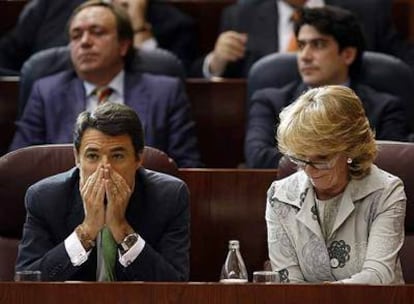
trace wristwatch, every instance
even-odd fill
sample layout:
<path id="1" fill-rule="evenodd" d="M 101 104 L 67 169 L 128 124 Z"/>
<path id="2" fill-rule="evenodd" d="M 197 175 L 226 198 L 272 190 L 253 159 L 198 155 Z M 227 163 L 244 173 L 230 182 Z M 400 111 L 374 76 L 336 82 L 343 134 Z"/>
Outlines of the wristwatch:
<path id="1" fill-rule="evenodd" d="M 118 246 L 118 247 L 122 256 L 124 254 L 134 245 L 135 245 L 139 238 L 139 236 L 137 233 L 133 233 L 128 235 L 123 239 L 123 240 Z"/>

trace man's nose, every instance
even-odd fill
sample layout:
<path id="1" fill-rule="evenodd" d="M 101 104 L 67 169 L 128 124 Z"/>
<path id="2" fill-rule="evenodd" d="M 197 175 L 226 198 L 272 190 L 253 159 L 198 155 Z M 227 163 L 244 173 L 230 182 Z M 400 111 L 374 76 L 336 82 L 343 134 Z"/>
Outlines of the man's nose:
<path id="1" fill-rule="evenodd" d="M 104 165 L 109 164 L 109 158 L 105 155 L 103 156 L 102 156 L 101 160 L 101 164 Z"/>
<path id="2" fill-rule="evenodd" d="M 83 32 L 83 33 L 81 37 L 81 45 L 90 45 L 91 43 L 91 36 L 88 31 L 87 31 Z"/>
<path id="3" fill-rule="evenodd" d="M 311 46 L 309 44 L 305 44 L 301 50 L 299 52 L 299 57 L 302 59 L 307 59 L 311 58 L 312 53 Z"/>

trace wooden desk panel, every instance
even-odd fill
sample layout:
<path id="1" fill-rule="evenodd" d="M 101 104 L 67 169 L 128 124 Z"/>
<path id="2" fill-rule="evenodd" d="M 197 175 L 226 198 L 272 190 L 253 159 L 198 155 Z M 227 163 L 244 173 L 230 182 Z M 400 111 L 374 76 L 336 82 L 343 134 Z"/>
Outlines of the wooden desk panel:
<path id="1" fill-rule="evenodd" d="M 0 156 L 7 152 L 9 146 L 13 137 L 15 130 L 15 121 L 17 114 L 17 105 L 18 99 L 19 81 L 18 77 L 2 77 L 0 80 L 0 141 Z"/>
<path id="2" fill-rule="evenodd" d="M 277 170 L 205 169 L 180 169 L 180 176 L 187 184 L 190 191 L 191 213 L 191 250 L 190 281 L 218 281 L 221 269 L 228 251 L 228 241 L 232 239 L 239 239 L 241 248 L 241 252 L 250 277 L 253 271 L 263 269 L 263 262 L 267 259 L 266 226 L 264 217 L 266 201 L 266 192 L 272 181 L 276 179 Z"/>
<path id="3" fill-rule="evenodd" d="M 110 304 L 137 304 L 141 303 L 150 304 L 219 304 L 227 303 L 248 304 L 260 303 L 264 304 L 287 303 L 295 304 L 310 303 L 318 303 L 322 304 L 341 303 L 364 304 L 368 303 L 383 304 L 409 304 L 414 303 L 414 285 L 390 286 L 340 285 L 287 285 L 245 284 L 235 285 L 196 283 L 0 283 L 0 302 L 10 304 L 75 304 L 91 303 Z"/>
<path id="4" fill-rule="evenodd" d="M 199 140 L 199 146 L 202 160 L 208 168 L 234 168 L 244 161 L 243 144 L 244 146 L 246 112 L 245 114 L 246 82 L 244 79 L 227 79 L 215 81 L 211 81 L 203 79 L 187 79 L 186 86 L 188 95 L 191 102 L 194 119 L 197 125 L 197 136 Z"/>
<path id="5" fill-rule="evenodd" d="M 17 22 L 20 13 L 27 2 L 26 0 L 15 0 L 11 1 L 1 0 L 0 3 L 0 36 L 14 27 Z"/>
<path id="6" fill-rule="evenodd" d="M 398 31 L 405 37 L 410 41 L 414 42 L 414 0 L 393 0 L 392 15 L 393 13 L 393 20 Z"/>

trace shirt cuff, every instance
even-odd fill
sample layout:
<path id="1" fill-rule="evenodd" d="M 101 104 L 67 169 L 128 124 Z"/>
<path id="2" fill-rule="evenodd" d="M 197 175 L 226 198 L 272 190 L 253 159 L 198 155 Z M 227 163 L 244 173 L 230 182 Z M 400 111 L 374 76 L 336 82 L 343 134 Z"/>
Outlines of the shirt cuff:
<path id="1" fill-rule="evenodd" d="M 87 253 L 86 251 L 82 245 L 75 231 L 65 239 L 64 244 L 67 253 L 73 266 L 79 266 L 81 265 L 88 260 L 89 255 L 91 251 L 90 249 Z"/>
<path id="2" fill-rule="evenodd" d="M 151 38 L 146 40 L 140 45 L 140 49 L 147 50 L 153 50 L 157 48 L 158 46 L 158 44 L 155 38 Z"/>
<path id="3" fill-rule="evenodd" d="M 212 79 L 214 77 L 219 77 L 223 74 L 221 73 L 212 73 L 210 70 L 210 64 L 213 53 L 209 53 L 205 58 L 203 62 L 202 71 L 204 77 L 208 79 Z"/>
<path id="4" fill-rule="evenodd" d="M 145 245 L 145 243 L 144 239 L 139 236 L 138 241 L 126 252 L 122 255 L 121 255 L 119 250 L 118 249 L 119 255 L 119 261 L 122 266 L 127 267 L 137 258 L 142 251 Z"/>

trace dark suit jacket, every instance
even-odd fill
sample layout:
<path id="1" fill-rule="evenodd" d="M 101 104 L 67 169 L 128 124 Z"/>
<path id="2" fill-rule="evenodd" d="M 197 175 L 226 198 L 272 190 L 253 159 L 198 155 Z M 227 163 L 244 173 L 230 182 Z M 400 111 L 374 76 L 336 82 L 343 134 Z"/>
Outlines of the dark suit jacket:
<path id="1" fill-rule="evenodd" d="M 31 0 L 26 6 L 19 17 L 18 25 L 10 32 L 0 39 L 0 68 L 5 68 L 11 70 L 19 71 L 24 61 L 37 51 L 56 46 L 62 46 L 68 43 L 68 37 L 66 29 L 68 20 L 73 10 L 86 0 Z M 169 4 L 152 1 L 149 1 L 149 5 L 147 13 L 147 21 L 152 24 L 152 30 L 156 40 L 158 41 L 159 47 L 164 48 L 176 54 L 183 62 L 187 67 L 193 59 L 197 51 L 195 37 L 195 24 L 193 19 Z M 6 69 L 3 74 L 7 74 Z"/>
<path id="2" fill-rule="evenodd" d="M 191 111 L 189 103 L 180 80 L 176 78 L 158 75 L 133 73 L 125 71 L 124 102 L 138 113 L 144 128 L 145 139 L 146 145 L 155 147 L 165 152 L 176 161 L 179 167 L 197 167 L 201 165 L 195 133 L 195 125 L 191 118 Z M 17 123 L 17 129 L 10 148 L 11 150 L 30 145 L 56 143 L 69 143 L 73 141 L 72 132 L 78 114 L 86 109 L 86 98 L 83 84 L 74 71 L 70 70 L 40 79 L 34 83 L 31 95 L 21 118 Z"/>
<path id="3" fill-rule="evenodd" d="M 189 279 L 189 207 L 188 190 L 184 182 L 174 177 L 142 168 L 137 170 L 135 188 L 126 211 L 128 222 L 139 235 L 144 239 L 146 243 L 142 251 L 135 261 L 125 268 L 117 261 L 116 268 L 116 278 L 121 281 L 183 281 Z M 82 280 L 96 281 L 97 255 L 94 247 L 87 261 L 80 266 L 73 266 L 65 249 L 64 241 L 83 220 L 84 216 L 83 204 L 79 192 L 79 170 L 75 168 L 68 171 L 45 179 L 30 187 L 27 192 L 25 201 L 27 212 L 27 216 L 23 231 L 23 236 L 19 247 L 15 270 L 31 269 L 41 270 L 43 279 L 49 281 Z"/>
<path id="4" fill-rule="evenodd" d="M 302 93 L 307 90 L 305 84 L 298 82 L 293 82 L 281 88 L 267 88 L 255 92 L 252 98 L 251 107 L 248 116 L 247 130 L 245 141 L 245 154 L 246 166 L 254 168 L 277 168 L 279 160 L 282 155 L 277 148 L 277 143 L 275 138 L 279 114 L 282 109 L 291 103 Z M 376 131 L 376 139 L 383 140 L 392 140 L 403 141 L 407 140 L 409 132 L 403 104 L 397 97 L 384 93 L 376 91 L 365 85 L 355 83 L 351 86 L 362 101 L 365 111 L 371 126 Z"/>
<path id="5" fill-rule="evenodd" d="M 244 59 L 228 65 L 223 76 L 226 77 L 247 77 L 249 69 L 257 60 L 266 55 L 279 51 L 278 39 L 278 23 L 279 21 L 278 10 L 275 0 L 267 0 L 258 4 L 236 4 L 229 7 L 223 11 L 221 24 L 221 32 L 232 30 L 248 34 L 248 40 Z M 367 49 L 368 50 L 390 54 L 400 58 L 408 63 L 414 68 L 414 46 L 410 45 L 404 41 L 396 31 L 392 24 L 391 16 L 392 0 L 325 0 L 326 4 L 342 7 L 350 10 L 356 14 L 360 19 L 365 34 Z M 195 61 L 191 72 L 193 76 L 202 77 L 202 65 L 203 59 Z"/>

